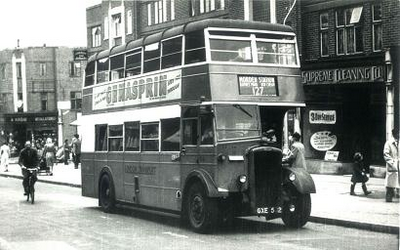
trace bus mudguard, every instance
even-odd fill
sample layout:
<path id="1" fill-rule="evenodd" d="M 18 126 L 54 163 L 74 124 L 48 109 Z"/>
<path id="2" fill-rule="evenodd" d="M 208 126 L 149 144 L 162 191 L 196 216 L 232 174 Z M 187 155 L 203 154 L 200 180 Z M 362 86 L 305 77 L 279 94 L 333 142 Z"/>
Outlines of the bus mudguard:
<path id="1" fill-rule="evenodd" d="M 306 169 L 302 168 L 284 167 L 285 178 L 289 178 L 288 182 L 291 182 L 293 186 L 297 189 L 298 192 L 302 194 L 312 193 L 316 193 L 316 190 L 314 182 L 311 176 L 306 170 Z"/>
<path id="2" fill-rule="evenodd" d="M 203 185 L 205 188 L 208 196 L 211 197 L 221 197 L 228 196 L 228 193 L 223 193 L 219 192 L 217 187 L 215 183 L 209 173 L 202 169 L 196 169 L 191 172 L 187 177 L 185 183 L 185 187 L 184 185 L 185 190 L 192 184 L 194 180 L 200 180 Z"/>

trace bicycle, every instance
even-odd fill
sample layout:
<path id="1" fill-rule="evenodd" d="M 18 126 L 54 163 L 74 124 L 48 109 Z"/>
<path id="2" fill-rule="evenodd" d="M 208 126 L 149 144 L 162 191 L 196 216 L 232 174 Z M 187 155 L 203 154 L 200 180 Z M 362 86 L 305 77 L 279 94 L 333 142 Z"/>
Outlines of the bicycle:
<path id="1" fill-rule="evenodd" d="M 35 195 L 34 182 L 33 176 L 35 176 L 38 169 L 39 168 L 26 168 L 29 174 L 28 180 L 27 195 L 27 200 L 29 203 L 29 198 L 31 198 L 31 204 L 34 204 Z"/>

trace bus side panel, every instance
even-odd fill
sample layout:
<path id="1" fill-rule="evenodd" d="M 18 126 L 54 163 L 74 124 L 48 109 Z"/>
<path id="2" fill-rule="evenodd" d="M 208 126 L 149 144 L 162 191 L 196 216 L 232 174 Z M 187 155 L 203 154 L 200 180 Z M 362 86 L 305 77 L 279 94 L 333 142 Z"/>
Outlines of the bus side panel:
<path id="1" fill-rule="evenodd" d="M 113 181 L 114 183 L 115 191 L 115 195 L 117 200 L 123 200 L 123 193 L 124 195 L 123 188 L 123 175 L 124 171 L 123 166 L 123 153 L 121 152 L 109 152 L 107 155 L 107 165 L 111 168 Z"/>
<path id="2" fill-rule="evenodd" d="M 136 191 L 135 182 L 135 178 L 138 174 L 137 172 L 139 169 L 140 164 L 141 156 L 140 152 L 125 152 L 124 157 L 124 172 L 123 176 L 124 186 L 124 201 L 129 202 L 135 202 L 139 201 L 136 196 L 139 194 Z"/>
<path id="3" fill-rule="evenodd" d="M 81 176 L 82 190 L 82 194 L 83 196 L 92 197 L 97 197 L 97 186 L 95 178 L 95 168 L 93 158 L 94 160 L 94 153 L 90 153 L 82 152 L 81 157 Z"/>
<path id="4" fill-rule="evenodd" d="M 177 161 L 172 161 L 171 157 L 175 153 L 170 153 L 162 152 L 160 155 L 160 169 L 159 173 L 161 182 L 159 183 L 163 186 L 162 199 L 163 208 L 179 211 L 180 207 L 181 200 L 181 196 L 176 195 L 180 188 L 181 177 L 180 176 L 180 163 Z"/>

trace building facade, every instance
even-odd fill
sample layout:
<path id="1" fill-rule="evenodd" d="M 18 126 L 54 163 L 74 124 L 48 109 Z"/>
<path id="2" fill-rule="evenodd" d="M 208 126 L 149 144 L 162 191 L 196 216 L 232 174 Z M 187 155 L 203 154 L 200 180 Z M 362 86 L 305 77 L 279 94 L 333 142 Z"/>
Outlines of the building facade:
<path id="1" fill-rule="evenodd" d="M 294 113 L 294 120 L 299 120 L 311 173 L 329 171 L 330 167 L 351 169 L 352 155 L 358 151 L 362 152 L 370 164 L 383 166 L 382 150 L 384 142 L 388 137 L 393 126 L 398 126 L 399 113 L 398 108 L 398 60 L 399 32 L 396 25 L 399 21 L 399 0 L 354 0 L 350 1 L 338 0 L 202 0 L 168 0 L 122 1 L 104 1 L 100 4 L 87 8 L 87 22 L 88 54 L 92 55 L 100 51 L 110 49 L 117 45 L 146 36 L 164 29 L 196 20 L 214 18 L 238 19 L 287 24 L 292 26 L 297 34 L 302 65 L 302 77 L 306 94 L 306 108 Z"/>
<path id="2" fill-rule="evenodd" d="M 35 47 L 8 49 L 0 51 L 0 130 L 5 131 L 6 137 L 18 151 L 22 148 L 26 140 L 44 140 L 49 137 L 59 142 L 71 138 L 77 131 L 77 127 L 69 125 L 80 115 L 81 103 L 81 90 L 83 74 L 87 59 L 87 52 L 85 48 L 48 47 Z"/>

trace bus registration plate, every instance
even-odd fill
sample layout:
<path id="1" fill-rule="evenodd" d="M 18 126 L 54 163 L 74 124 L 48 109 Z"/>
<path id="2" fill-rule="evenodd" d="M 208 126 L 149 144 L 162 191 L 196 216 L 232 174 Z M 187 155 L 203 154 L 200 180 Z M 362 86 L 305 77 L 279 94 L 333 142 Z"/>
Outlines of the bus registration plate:
<path id="1" fill-rule="evenodd" d="M 279 207 L 260 207 L 256 209 L 258 215 L 259 214 L 278 214 L 282 213 L 282 207 L 278 206 Z"/>

